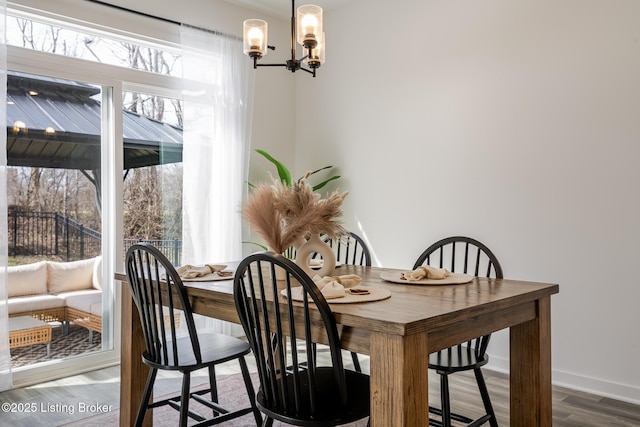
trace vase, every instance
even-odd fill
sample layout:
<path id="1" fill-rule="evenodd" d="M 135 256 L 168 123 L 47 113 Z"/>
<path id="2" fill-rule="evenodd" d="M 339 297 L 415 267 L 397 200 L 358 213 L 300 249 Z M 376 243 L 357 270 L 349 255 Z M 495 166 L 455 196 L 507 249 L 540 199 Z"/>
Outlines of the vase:
<path id="1" fill-rule="evenodd" d="M 331 247 L 321 239 L 320 235 L 314 234 L 303 244 L 298 248 L 295 260 L 296 264 L 302 268 L 311 278 L 318 274 L 321 277 L 329 275 L 334 271 L 336 263 L 336 255 Z M 320 268 L 318 269 L 311 268 L 310 264 L 311 256 L 317 253 L 316 259 L 321 258 L 322 262 Z"/>
<path id="2" fill-rule="evenodd" d="M 285 250 L 282 254 L 285 257 L 293 261 L 295 261 L 296 254 L 299 247 L 300 247 L 308 241 L 303 237 L 299 237 L 292 245 L 291 247 Z M 276 280 L 281 281 L 286 279 L 286 275 L 284 269 L 281 267 L 277 266 L 275 267 L 276 275 Z M 276 252 L 271 249 L 268 250 L 275 253 Z"/>

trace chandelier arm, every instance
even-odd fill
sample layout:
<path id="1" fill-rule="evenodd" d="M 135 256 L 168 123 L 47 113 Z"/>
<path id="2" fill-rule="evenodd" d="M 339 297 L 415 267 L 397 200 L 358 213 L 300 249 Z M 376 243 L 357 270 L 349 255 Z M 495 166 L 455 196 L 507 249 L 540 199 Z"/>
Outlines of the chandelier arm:
<path id="1" fill-rule="evenodd" d="M 308 53 L 298 60 L 301 64 L 304 59 L 311 58 L 312 56 L 312 48 L 308 49 Z M 303 51 L 304 53 L 304 50 Z"/>
<path id="2" fill-rule="evenodd" d="M 287 64 L 279 63 L 278 64 L 274 63 L 257 63 L 256 62 L 255 67 L 287 67 Z"/>
<path id="3" fill-rule="evenodd" d="M 256 69 L 256 68 L 265 66 L 270 67 L 287 67 L 287 66 L 286 62 L 285 64 L 279 63 L 280 64 L 272 63 L 266 63 L 268 64 L 262 63 L 258 63 L 258 57 L 253 57 L 253 68 Z"/>
<path id="4" fill-rule="evenodd" d="M 301 70 L 311 74 L 315 77 L 315 70 L 313 70 L 313 71 L 303 67 L 300 67 L 299 70 Z"/>

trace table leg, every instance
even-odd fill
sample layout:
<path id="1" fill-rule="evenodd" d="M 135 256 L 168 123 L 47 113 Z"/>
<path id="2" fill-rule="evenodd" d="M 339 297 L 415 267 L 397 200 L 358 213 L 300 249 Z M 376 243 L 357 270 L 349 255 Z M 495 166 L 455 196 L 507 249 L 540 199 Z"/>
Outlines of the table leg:
<path id="1" fill-rule="evenodd" d="M 552 425 L 551 353 L 550 297 L 546 297 L 537 301 L 537 315 L 535 319 L 510 327 L 510 388 L 511 398 L 510 410 L 511 426 L 546 427 Z"/>
<path id="2" fill-rule="evenodd" d="M 371 400 L 371 427 L 401 427 L 405 426 L 420 427 L 428 427 L 428 388 L 427 333 L 407 336 L 392 335 L 378 332 L 372 332 L 370 344 Z"/>
<path id="3" fill-rule="evenodd" d="M 128 286 L 123 282 L 122 291 L 121 336 L 121 361 L 120 410 L 120 427 L 129 427 L 134 425 L 149 369 L 142 361 L 141 356 L 145 349 L 145 342 L 139 317 Z M 152 411 L 148 411 L 143 426 L 151 427 L 153 423 Z"/>

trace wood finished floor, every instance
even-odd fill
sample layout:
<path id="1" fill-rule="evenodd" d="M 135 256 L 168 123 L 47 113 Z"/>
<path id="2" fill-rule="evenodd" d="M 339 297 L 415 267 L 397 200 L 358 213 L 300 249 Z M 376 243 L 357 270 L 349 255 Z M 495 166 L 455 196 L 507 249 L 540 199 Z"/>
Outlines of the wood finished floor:
<path id="1" fill-rule="evenodd" d="M 32 386 L 0 393 L 0 403 L 29 405 L 36 410 L 32 412 L 0 412 L 0 424 L 30 427 L 61 426 L 67 423 L 95 415 L 94 410 L 108 409 L 117 411 L 119 403 L 119 366 Z M 605 426 L 634 427 L 640 426 L 640 406 L 635 405 L 564 388 L 553 386 L 553 424 L 557 427 L 586 427 Z M 463 373 L 452 376 L 450 382 L 453 409 L 470 416 L 479 415 L 482 406 L 478 396 L 474 377 Z M 485 376 L 500 426 L 509 426 L 508 376 L 485 369 Z M 160 395 L 180 390 L 180 377 L 161 373 L 156 383 L 155 394 Z M 430 372 L 430 401 L 434 404 L 439 403 L 437 374 Z M 218 376 L 240 372 L 236 362 L 230 362 L 220 366 Z M 194 385 L 206 382 L 206 372 L 198 372 L 193 380 Z M 364 371 L 369 369 L 368 358 L 361 356 Z M 345 362 L 351 359 L 345 352 Z M 252 366 L 252 357 L 248 361 Z M 101 407 L 90 407 L 97 404 Z"/>

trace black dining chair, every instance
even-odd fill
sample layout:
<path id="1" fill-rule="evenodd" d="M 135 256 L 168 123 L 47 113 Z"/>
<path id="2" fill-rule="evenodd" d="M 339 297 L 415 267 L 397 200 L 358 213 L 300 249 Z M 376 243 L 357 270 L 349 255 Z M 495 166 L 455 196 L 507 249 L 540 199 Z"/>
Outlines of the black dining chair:
<path id="1" fill-rule="evenodd" d="M 371 266 L 371 255 L 368 247 L 362 238 L 354 232 L 347 232 L 349 233 L 332 240 L 327 236 L 323 236 L 325 242 L 332 247 L 336 256 L 336 262 L 339 264 L 367 266 Z M 362 372 L 361 366 L 357 353 L 351 352 L 354 369 L 359 372 Z"/>
<path id="2" fill-rule="evenodd" d="M 430 420 L 430 425 L 439 425 L 450 427 L 452 419 L 475 426 L 481 425 L 487 422 L 493 427 L 498 427 L 497 421 L 481 369 L 488 362 L 489 357 L 486 351 L 491 335 L 485 335 L 456 346 L 445 349 L 429 355 L 428 362 L 428 367 L 436 371 L 440 379 L 441 409 L 430 406 L 429 411 L 441 416 L 443 421 Z M 457 236 L 443 239 L 429 246 L 418 258 L 414 265 L 414 270 L 423 265 L 429 265 L 441 268 L 446 268 L 452 272 L 469 274 L 475 276 L 482 276 L 490 278 L 503 278 L 502 268 L 496 257 L 490 249 L 482 243 L 469 237 Z M 474 420 L 466 416 L 451 412 L 448 376 L 457 372 L 473 370 L 485 410 L 485 415 Z"/>
<path id="3" fill-rule="evenodd" d="M 240 339 L 217 333 L 198 333 L 194 323 L 192 308 L 182 281 L 174 267 L 160 251 L 148 243 L 139 243 L 129 247 L 126 256 L 126 273 L 132 296 L 139 314 L 146 346 L 141 358 L 150 370 L 137 416 L 135 425 L 141 427 L 148 409 L 167 405 L 179 411 L 180 417 L 179 426 L 186 426 L 189 418 L 196 420 L 195 426 L 215 425 L 253 412 L 257 424 L 262 423 L 262 416 L 255 404 L 255 394 L 244 356 L 248 355 L 251 350 L 248 344 Z M 218 404 L 215 366 L 234 359 L 238 359 L 249 398 L 250 406 L 239 410 L 229 411 Z M 150 401 L 158 370 L 179 371 L 183 376 L 181 394 L 154 402 Z M 190 387 L 191 372 L 208 367 L 209 387 L 205 390 L 191 392 Z M 189 409 L 190 398 L 211 409 L 212 413 L 209 419 Z M 187 333 L 181 333 L 179 328 L 183 321 Z M 210 399 L 204 398 L 204 394 L 210 394 Z"/>
<path id="4" fill-rule="evenodd" d="M 371 266 L 371 255 L 368 247 L 362 238 L 354 232 L 348 232 L 348 234 L 342 235 L 335 239 L 332 239 L 327 236 L 324 236 L 324 241 L 333 248 L 336 255 L 336 263 L 341 264 L 367 266 Z"/>
<path id="5" fill-rule="evenodd" d="M 344 369 L 340 341 L 334 316 L 327 302 L 311 278 L 298 266 L 286 257 L 268 252 L 261 252 L 249 256 L 240 263 L 234 278 L 234 298 L 239 317 L 256 359 L 260 384 L 256 399 L 257 407 L 266 416 L 262 427 L 270 427 L 274 420 L 300 426 L 335 426 L 365 418 L 369 415 L 370 388 L 368 375 Z M 313 355 L 313 344 L 317 339 L 328 344 L 330 353 L 330 361 L 320 364 Z M 284 271 L 284 280 L 276 280 L 276 269 Z M 286 342 L 296 343 L 287 347 Z"/>

